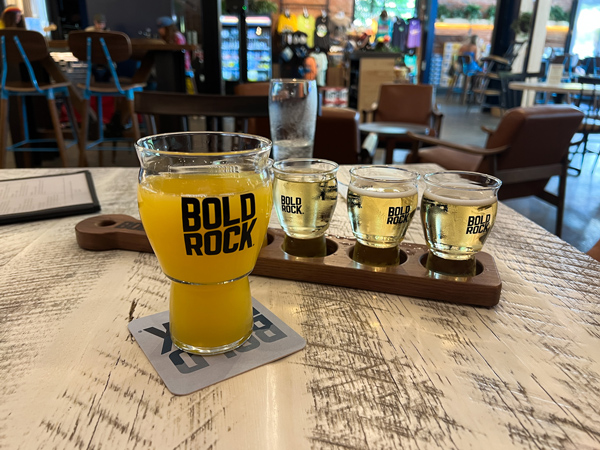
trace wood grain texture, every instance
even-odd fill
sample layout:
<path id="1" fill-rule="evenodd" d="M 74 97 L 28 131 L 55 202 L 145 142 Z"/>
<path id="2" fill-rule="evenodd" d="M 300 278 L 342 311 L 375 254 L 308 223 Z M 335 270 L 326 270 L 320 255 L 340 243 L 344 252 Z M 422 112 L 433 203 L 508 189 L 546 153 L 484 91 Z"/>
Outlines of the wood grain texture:
<path id="1" fill-rule="evenodd" d="M 127 330 L 128 321 L 167 309 L 168 283 L 152 254 L 123 251 L 90 252 L 78 248 L 73 228 L 81 216 L 0 227 L 0 376 L 0 448 L 123 449 L 283 449 L 413 449 L 439 448 L 600 449 L 600 264 L 501 204 L 498 219 L 484 249 L 494 257 L 504 285 L 498 306 L 485 309 L 346 288 L 251 276 L 252 295 L 308 340 L 306 350 L 182 398 L 170 395 Z M 135 169 L 91 169 L 104 213 L 137 215 Z M 331 235 L 351 237 L 343 199 L 339 200 Z M 423 244 L 421 225 L 412 222 L 406 241 Z M 0 170 L 0 179 L 55 171 Z M 421 172 L 433 171 L 434 166 L 415 166 Z"/>
<path id="2" fill-rule="evenodd" d="M 460 277 L 440 275 L 434 276 L 424 267 L 428 251 L 427 245 L 402 243 L 394 255 L 401 255 L 401 264 L 385 267 L 354 263 L 351 256 L 356 240 L 331 236 L 326 239 L 328 252 L 324 257 L 296 257 L 283 251 L 284 232 L 280 229 L 269 228 L 268 233 L 268 244 L 261 249 L 252 275 L 346 287 L 457 303 L 491 307 L 498 303 L 501 291 L 501 281 L 493 258 L 483 251 L 476 255 L 479 270 L 475 277 Z M 77 244 L 85 250 L 102 251 L 119 249 L 153 253 L 141 221 L 127 215 L 103 214 L 87 218 L 76 224 L 75 229 Z"/>

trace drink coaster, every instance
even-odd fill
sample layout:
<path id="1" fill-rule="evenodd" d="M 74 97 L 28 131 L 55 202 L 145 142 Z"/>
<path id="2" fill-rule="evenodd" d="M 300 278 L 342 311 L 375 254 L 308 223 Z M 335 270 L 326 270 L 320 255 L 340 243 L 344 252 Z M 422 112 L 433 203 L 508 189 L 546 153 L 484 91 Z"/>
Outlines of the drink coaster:
<path id="1" fill-rule="evenodd" d="M 232 377 L 287 356 L 304 348 L 306 344 L 305 340 L 253 297 L 253 312 L 254 324 L 252 336 L 240 347 L 224 354 L 209 356 L 192 355 L 179 349 L 172 344 L 169 331 L 169 315 L 167 311 L 131 321 L 128 326 L 129 330 L 170 392 L 176 395 L 186 395 Z"/>
<path id="2" fill-rule="evenodd" d="M 262 276 L 317 283 L 443 301 L 452 303 L 491 307 L 499 302 L 502 286 L 502 282 L 493 257 L 489 253 L 479 252 L 476 256 L 476 276 L 456 276 L 437 274 L 426 269 L 428 250 L 426 245 L 403 242 L 399 247 L 399 265 L 379 267 L 356 263 L 351 256 L 356 240 L 341 237 L 327 236 L 327 255 L 323 257 L 298 257 L 287 254 L 282 249 L 284 234 L 283 230 L 268 228 L 267 244 L 262 248 L 252 274 Z M 140 220 L 124 215 L 100 215 L 80 221 L 75 228 L 79 247 L 90 250 L 103 250 L 118 249 L 153 252 Z"/>

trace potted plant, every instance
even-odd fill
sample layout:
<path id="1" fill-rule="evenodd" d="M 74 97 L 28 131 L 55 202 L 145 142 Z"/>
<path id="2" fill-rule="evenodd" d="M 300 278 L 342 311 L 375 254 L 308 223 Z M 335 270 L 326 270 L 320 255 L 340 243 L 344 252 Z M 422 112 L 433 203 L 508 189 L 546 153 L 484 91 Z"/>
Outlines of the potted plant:
<path id="1" fill-rule="evenodd" d="M 266 15 L 270 15 L 276 13 L 278 8 L 276 4 L 268 0 L 250 0 L 248 4 L 248 8 L 252 13 Z"/>
<path id="2" fill-rule="evenodd" d="M 525 40 L 530 33 L 531 29 L 531 25 L 532 13 L 530 12 L 522 12 L 514 22 L 512 23 L 511 28 L 515 33 L 517 37 L 517 40 Z"/>
<path id="3" fill-rule="evenodd" d="M 444 20 L 444 22 L 453 23 L 464 23 L 466 16 L 466 9 L 460 6 L 452 8 L 446 8 L 447 15 Z"/>
<path id="4" fill-rule="evenodd" d="M 444 19 L 452 17 L 452 13 L 450 9 L 445 5 L 444 6 L 443 4 L 438 6 L 437 14 L 437 18 L 441 20 L 442 21 L 444 21 Z"/>
<path id="5" fill-rule="evenodd" d="M 558 5 L 552 5 L 550 9 L 550 13 L 549 20 L 555 23 L 567 23 L 568 25 L 569 20 L 570 12 L 566 11 Z"/>
<path id="6" fill-rule="evenodd" d="M 472 4 L 468 4 L 465 8 L 464 10 L 465 18 L 470 21 L 471 21 L 483 18 L 482 17 L 481 7 L 478 5 Z"/>

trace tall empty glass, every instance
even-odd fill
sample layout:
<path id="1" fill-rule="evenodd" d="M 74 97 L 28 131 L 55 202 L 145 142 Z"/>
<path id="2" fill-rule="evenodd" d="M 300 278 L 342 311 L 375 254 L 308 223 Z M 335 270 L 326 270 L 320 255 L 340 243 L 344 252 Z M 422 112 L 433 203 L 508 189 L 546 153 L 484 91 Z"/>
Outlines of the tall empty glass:
<path id="1" fill-rule="evenodd" d="M 421 215 L 424 232 L 429 250 L 426 268 L 441 274 L 472 276 L 476 274 L 476 263 L 475 256 L 482 248 L 495 222 L 498 201 L 497 194 L 502 182 L 493 176 L 472 172 L 450 171 L 427 174 L 424 178 L 426 187 L 421 201 Z"/>
<path id="2" fill-rule="evenodd" d="M 417 209 L 418 203 L 418 193 L 417 182 L 420 174 L 392 166 L 364 166 L 350 169 L 351 178 L 348 190 L 347 205 L 349 217 L 353 232 L 357 240 L 352 256 L 355 261 L 366 264 L 380 266 L 399 264 L 399 255 L 398 246 L 403 240 L 409 225 Z"/>
<path id="3" fill-rule="evenodd" d="M 314 141 L 318 101 L 317 87 L 315 80 L 287 79 L 274 79 L 270 81 L 269 104 L 269 112 L 271 136 L 273 143 L 273 157 L 276 161 L 291 158 L 311 158 L 313 154 Z"/>
<path id="4" fill-rule="evenodd" d="M 141 166 L 138 189 L 139 212 L 147 235 L 164 273 L 171 281 L 170 304 L 170 332 L 173 343 L 182 350 L 198 354 L 213 354 L 226 352 L 242 344 L 250 335 L 253 327 L 251 298 L 248 277 L 256 262 L 268 225 L 272 204 L 272 180 L 269 155 L 271 144 L 269 140 L 255 136 L 220 133 L 174 133 L 147 137 L 138 141 L 136 147 Z"/>

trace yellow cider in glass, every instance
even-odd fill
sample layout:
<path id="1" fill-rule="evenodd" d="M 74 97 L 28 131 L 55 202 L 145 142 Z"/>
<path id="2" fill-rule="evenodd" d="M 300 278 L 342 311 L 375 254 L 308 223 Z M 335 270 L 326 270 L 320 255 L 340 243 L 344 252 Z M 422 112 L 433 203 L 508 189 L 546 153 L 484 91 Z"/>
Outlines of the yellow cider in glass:
<path id="1" fill-rule="evenodd" d="M 210 173 L 173 173 L 149 176 L 140 181 L 138 188 L 138 206 L 146 233 L 164 272 L 172 280 L 170 303 L 170 330 L 173 341 L 180 348 L 214 348 L 246 339 L 252 331 L 252 310 L 248 276 L 254 266 L 267 230 L 272 204 L 272 191 L 269 177 L 254 173 Z"/>

